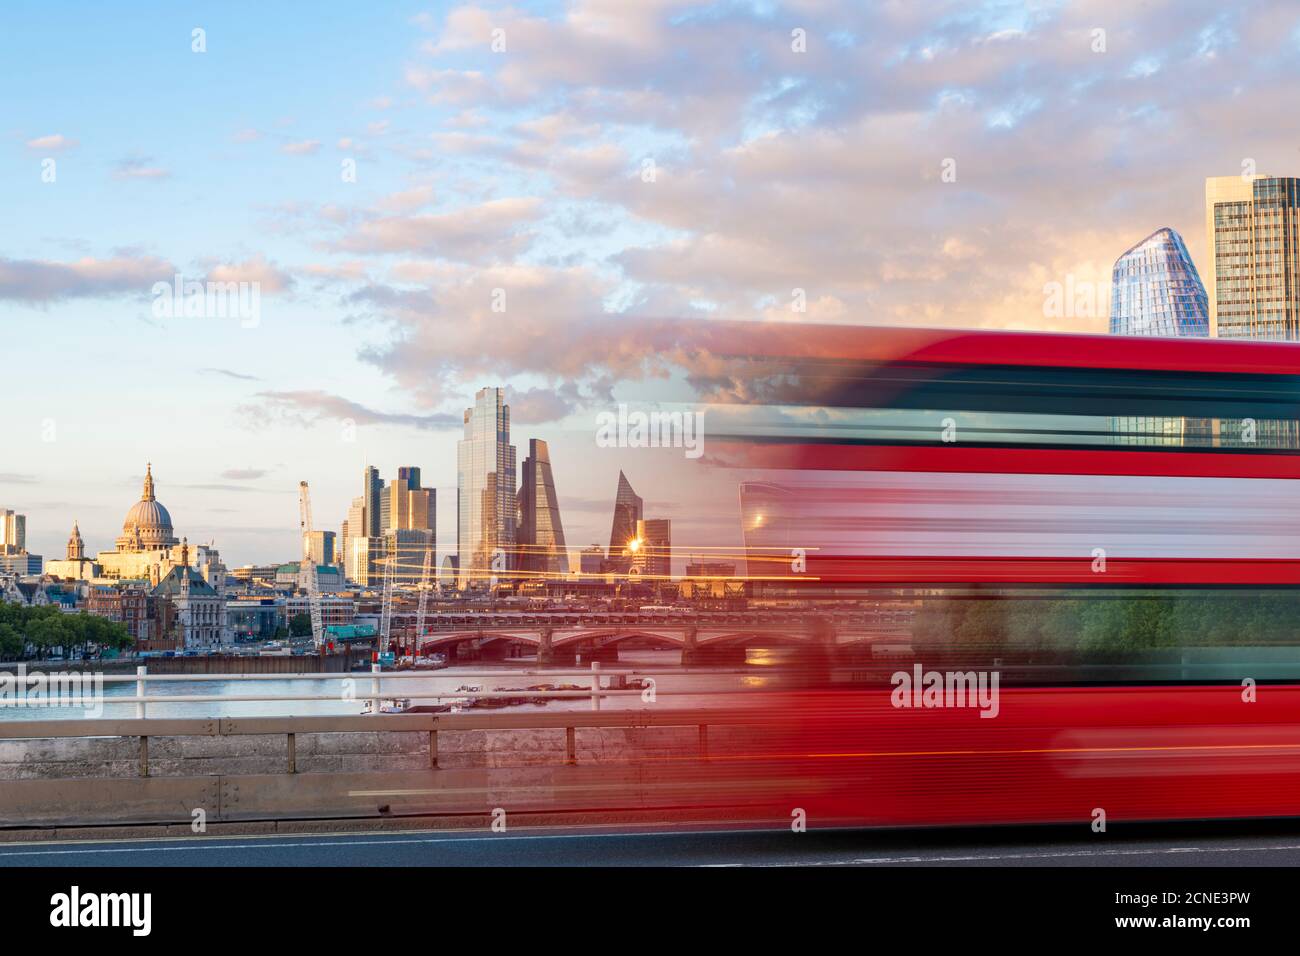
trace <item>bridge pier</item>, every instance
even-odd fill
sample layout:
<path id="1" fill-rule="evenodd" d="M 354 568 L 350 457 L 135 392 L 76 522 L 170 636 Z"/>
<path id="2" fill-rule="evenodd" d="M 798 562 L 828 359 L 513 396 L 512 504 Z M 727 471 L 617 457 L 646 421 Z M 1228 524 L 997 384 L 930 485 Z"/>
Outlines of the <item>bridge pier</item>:
<path id="1" fill-rule="evenodd" d="M 540 632 L 540 638 L 536 653 L 537 665 L 541 667 L 552 666 L 556 663 L 556 652 L 553 645 L 553 628 L 543 628 Z"/>
<path id="2" fill-rule="evenodd" d="M 558 648 L 553 645 L 553 628 L 543 628 L 540 632 L 540 639 L 537 648 L 537 663 L 538 667 L 561 666 L 571 666 L 575 664 L 577 659 L 574 648 L 570 645 Z"/>
<path id="3" fill-rule="evenodd" d="M 803 653 L 799 677 L 809 687 L 825 686 L 830 683 L 831 671 L 837 651 L 836 642 L 836 628 L 833 620 L 825 616 L 814 616 L 808 623 L 809 642 Z"/>
<path id="4" fill-rule="evenodd" d="M 681 654 L 681 666 L 696 666 L 703 663 L 703 654 L 697 642 L 697 628 L 693 626 L 684 628 L 684 642 Z"/>

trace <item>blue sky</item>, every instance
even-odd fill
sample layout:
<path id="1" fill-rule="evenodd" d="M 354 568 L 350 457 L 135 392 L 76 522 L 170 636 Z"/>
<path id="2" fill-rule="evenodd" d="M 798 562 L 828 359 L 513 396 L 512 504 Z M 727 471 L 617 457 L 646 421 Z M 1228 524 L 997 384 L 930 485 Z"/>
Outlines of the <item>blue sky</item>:
<path id="1" fill-rule="evenodd" d="M 529 436 L 550 438 L 570 545 L 605 539 L 618 468 L 625 467 L 652 511 L 672 509 L 677 496 L 652 480 L 656 467 L 590 447 L 594 416 L 618 400 L 687 399 L 671 348 L 632 325 L 664 316 L 1104 331 L 1105 314 L 1050 316 L 1042 308 L 1045 282 L 1107 282 L 1114 258 L 1151 230 L 1173 225 L 1204 268 L 1203 178 L 1258 169 L 1293 176 L 1300 165 L 1294 104 L 1300 12 L 1286 3 L 997 3 L 578 1 L 513 4 L 5 4 L 0 44 L 7 96 L 0 122 L 0 318 L 10 410 L 0 460 L 0 505 L 28 513 L 32 549 L 58 557 L 75 516 L 91 550 L 109 548 L 151 459 L 161 497 L 190 541 L 215 539 L 229 565 L 293 558 L 297 480 L 312 481 L 319 524 L 336 529 L 367 460 L 390 476 L 399 464 L 419 464 L 440 493 L 440 551 L 453 543 L 456 422 L 479 385 L 510 387 L 520 461 Z M 261 319 L 253 329 L 226 318 L 156 319 L 150 289 L 175 276 L 259 282 Z M 792 289 L 806 290 L 807 311 L 791 309 Z M 193 29 L 205 30 L 206 53 L 192 52 Z M 945 160 L 955 160 L 956 181 L 940 178 Z"/>

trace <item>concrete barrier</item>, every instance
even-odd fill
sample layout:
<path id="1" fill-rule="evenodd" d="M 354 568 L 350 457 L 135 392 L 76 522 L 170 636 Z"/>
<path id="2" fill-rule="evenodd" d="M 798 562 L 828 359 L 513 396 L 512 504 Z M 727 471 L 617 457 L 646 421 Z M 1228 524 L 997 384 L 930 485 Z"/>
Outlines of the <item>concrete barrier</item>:
<path id="1" fill-rule="evenodd" d="M 701 726 L 708 726 L 707 745 L 716 752 L 745 753 L 772 730 L 754 712 L 678 712 L 646 715 L 634 712 L 356 717 L 43 721 L 0 726 L 0 827 L 32 827 L 187 823 L 198 809 L 211 822 L 382 816 L 392 814 L 476 814 L 502 807 L 512 812 L 562 812 L 703 805 L 752 805 L 767 798 L 762 773 L 718 772 L 703 758 Z M 114 735 L 78 736 L 77 731 Z"/>

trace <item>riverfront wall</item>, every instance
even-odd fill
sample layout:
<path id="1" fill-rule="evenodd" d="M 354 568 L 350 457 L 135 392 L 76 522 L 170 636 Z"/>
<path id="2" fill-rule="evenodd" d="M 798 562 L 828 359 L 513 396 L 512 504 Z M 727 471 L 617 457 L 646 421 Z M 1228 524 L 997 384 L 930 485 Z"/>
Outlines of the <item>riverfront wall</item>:
<path id="1" fill-rule="evenodd" d="M 139 747 L 135 737 L 0 739 L 0 780 L 134 776 L 138 773 Z M 151 737 L 149 743 L 149 772 L 152 777 L 285 772 L 288 744 L 284 735 L 225 737 Z M 296 734 L 295 760 L 298 773 L 357 772 L 424 769 L 430 766 L 428 733 L 418 732 L 361 733 Z M 444 769 L 499 768 L 564 764 L 567 750 L 565 729 L 441 731 L 438 736 L 438 766 Z M 695 757 L 699 751 L 698 731 L 691 727 L 651 727 L 643 728 L 575 728 L 575 759 L 582 764 Z M 742 727 L 719 727 L 710 742 L 718 747 L 741 746 L 754 730 Z"/>

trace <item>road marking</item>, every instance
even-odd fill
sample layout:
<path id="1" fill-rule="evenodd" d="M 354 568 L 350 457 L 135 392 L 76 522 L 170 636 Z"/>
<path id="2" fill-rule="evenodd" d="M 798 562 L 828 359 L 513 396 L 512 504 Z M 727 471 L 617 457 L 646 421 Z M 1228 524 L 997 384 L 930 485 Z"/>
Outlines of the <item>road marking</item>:
<path id="1" fill-rule="evenodd" d="M 500 834 L 459 837 L 409 838 L 393 839 L 381 834 L 369 839 L 322 841 L 307 833 L 297 838 L 304 842 L 271 843 L 262 841 L 275 838 L 250 835 L 245 843 L 223 844 L 197 839 L 191 843 L 172 846 L 114 847 L 98 849 L 51 849 L 8 851 L 0 847 L 0 859 L 12 856 L 26 856 L 152 852 L 157 851 L 220 850 L 256 848 L 322 847 L 479 842 L 496 842 L 517 840 L 595 839 L 610 836 L 645 837 L 680 835 L 730 835 L 749 832 L 769 833 L 774 831 L 688 830 L 675 833 L 650 832 L 521 834 Z M 173 838 L 159 838 L 162 843 Z"/>
<path id="2" fill-rule="evenodd" d="M 1222 853 L 1268 851 L 1300 851 L 1300 845 L 1271 846 L 1187 847 L 1116 850 L 1057 851 L 1033 853 L 1007 854 L 973 854 L 961 856 L 918 856 L 861 858 L 849 860 L 802 861 L 791 862 L 746 864 L 706 864 L 710 866 L 855 866 L 893 864 L 983 862 L 1042 859 L 1157 855 L 1181 853 Z"/>
<path id="3" fill-rule="evenodd" d="M 504 835 L 440 839 L 401 839 L 385 840 L 381 839 L 342 841 L 318 841 L 287 843 L 259 843 L 255 842 L 230 844 L 197 843 L 181 846 L 161 846 L 66 850 L 40 850 L 0 853 L 0 858 L 9 856 L 70 855 L 164 852 L 202 850 L 278 849 L 283 848 L 306 847 L 374 846 L 400 844 L 448 843 L 514 840 L 565 839 L 581 835 L 575 834 L 512 836 Z"/>
<path id="4" fill-rule="evenodd" d="M 487 842 L 530 840 L 595 839 L 611 836 L 642 837 L 670 836 L 679 834 L 635 833 L 559 833 L 553 834 L 480 835 L 461 837 L 387 838 L 382 835 L 373 838 L 349 840 L 319 840 L 307 835 L 297 842 L 265 843 L 266 838 L 253 837 L 242 843 L 223 843 L 196 841 L 185 845 L 8 851 L 0 850 L 0 858 L 15 857 L 75 855 L 92 855 L 211 850 L 314 848 L 360 846 L 419 845 L 444 843 Z M 938 864 L 1046 859 L 1096 858 L 1197 853 L 1223 853 L 1279 851 L 1300 851 L 1300 843 L 1271 846 L 1181 847 L 1090 850 L 924 856 L 869 857 L 844 860 L 781 861 L 753 863 L 733 862 L 697 864 L 702 867 L 716 868 L 790 866 L 800 867 L 889 865 L 894 864 Z M 695 835 L 742 835 L 734 831 L 688 831 Z M 764 835 L 776 831 L 748 831 Z"/>

